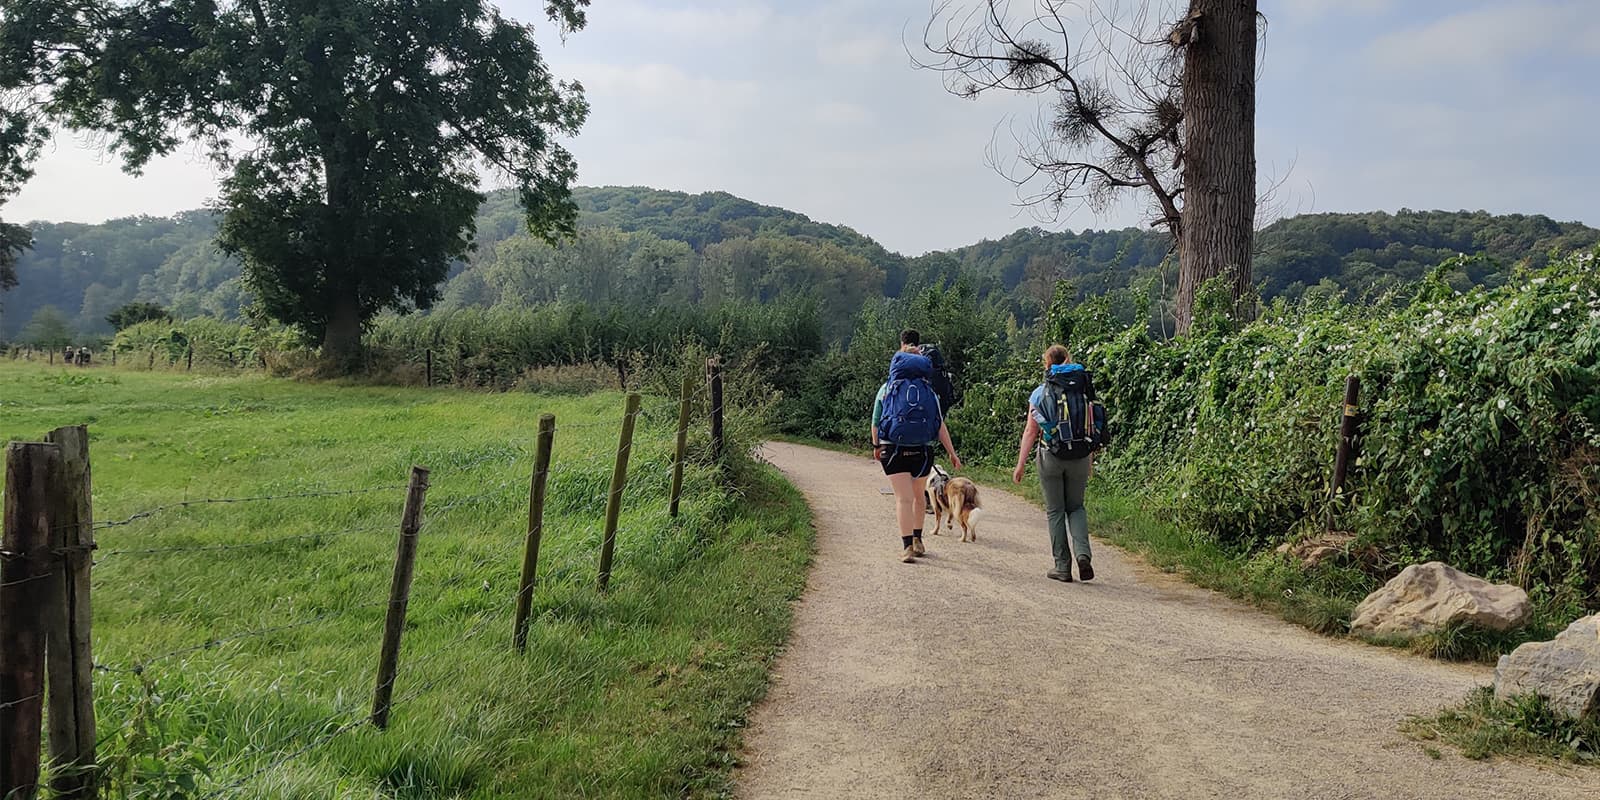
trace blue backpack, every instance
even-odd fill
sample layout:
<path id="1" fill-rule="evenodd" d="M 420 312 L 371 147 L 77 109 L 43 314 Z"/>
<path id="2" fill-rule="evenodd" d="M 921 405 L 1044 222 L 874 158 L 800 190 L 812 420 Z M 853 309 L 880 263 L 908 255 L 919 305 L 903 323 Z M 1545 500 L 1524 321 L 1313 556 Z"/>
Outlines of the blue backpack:
<path id="1" fill-rule="evenodd" d="M 941 422 L 939 402 L 929 380 L 933 373 L 933 365 L 928 357 L 912 353 L 896 353 L 891 362 L 887 387 L 880 409 L 879 438 L 881 442 L 902 446 L 920 447 L 937 440 Z"/>

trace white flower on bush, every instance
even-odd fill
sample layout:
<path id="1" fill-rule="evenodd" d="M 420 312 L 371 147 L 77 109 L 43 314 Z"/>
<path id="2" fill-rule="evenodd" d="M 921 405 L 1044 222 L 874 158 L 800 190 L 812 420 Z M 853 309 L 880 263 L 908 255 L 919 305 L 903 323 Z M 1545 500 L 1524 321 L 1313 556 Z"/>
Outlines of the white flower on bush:
<path id="1" fill-rule="evenodd" d="M 1548 327 L 1549 329 L 1554 330 L 1558 328 L 1558 322 L 1551 322 Z"/>
<path id="2" fill-rule="evenodd" d="M 1497 408 L 1502 411 L 1506 409 L 1508 405 L 1508 400 L 1504 398 L 1499 399 L 1497 404 Z"/>
<path id="3" fill-rule="evenodd" d="M 1423 453 L 1424 457 L 1430 457 L 1432 453 L 1431 448 L 1424 448 Z"/>

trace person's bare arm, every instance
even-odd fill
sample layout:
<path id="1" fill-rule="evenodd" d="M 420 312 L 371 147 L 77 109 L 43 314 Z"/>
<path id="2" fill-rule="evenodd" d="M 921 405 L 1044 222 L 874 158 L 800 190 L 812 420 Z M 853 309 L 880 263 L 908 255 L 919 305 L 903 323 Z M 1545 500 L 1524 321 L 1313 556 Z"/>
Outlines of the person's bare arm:
<path id="1" fill-rule="evenodd" d="M 962 463 L 953 444 L 947 425 L 941 422 L 939 433 L 939 440 L 946 452 L 950 456 L 952 468 L 957 471 L 962 470 Z"/>
<path id="2" fill-rule="evenodd" d="M 1026 467 L 1027 459 L 1040 434 L 1040 429 L 1030 406 L 1024 431 L 1020 443 L 1016 465 L 1013 474 L 1014 483 L 1021 483 Z"/>

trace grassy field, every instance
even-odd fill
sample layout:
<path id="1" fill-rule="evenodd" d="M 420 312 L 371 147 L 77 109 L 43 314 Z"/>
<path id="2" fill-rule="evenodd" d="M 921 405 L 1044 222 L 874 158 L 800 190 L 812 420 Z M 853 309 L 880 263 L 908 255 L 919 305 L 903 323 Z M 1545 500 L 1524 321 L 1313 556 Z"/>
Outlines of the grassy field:
<path id="1" fill-rule="evenodd" d="M 57 425 L 89 424 L 97 522 L 120 521 L 151 508 L 188 500 L 352 491 L 361 493 L 175 507 L 98 532 L 94 624 L 99 726 L 120 797 L 374 798 L 699 797 L 723 794 L 745 714 L 764 690 L 769 662 L 786 634 L 811 550 L 810 523 L 801 498 L 769 470 L 743 469 L 739 491 L 723 491 L 708 468 L 690 468 L 684 514 L 675 524 L 665 514 L 674 404 L 646 398 L 609 594 L 594 589 L 603 508 L 623 400 L 614 394 L 570 398 L 294 383 L 255 376 L 197 377 L 103 369 L 76 370 L 0 362 L 0 438 L 34 440 Z M 391 728 L 382 733 L 360 723 L 369 707 L 406 476 L 413 463 L 432 470 Z M 559 417 L 547 525 L 528 654 L 511 649 L 512 604 L 519 572 L 536 418 L 544 411 Z"/>

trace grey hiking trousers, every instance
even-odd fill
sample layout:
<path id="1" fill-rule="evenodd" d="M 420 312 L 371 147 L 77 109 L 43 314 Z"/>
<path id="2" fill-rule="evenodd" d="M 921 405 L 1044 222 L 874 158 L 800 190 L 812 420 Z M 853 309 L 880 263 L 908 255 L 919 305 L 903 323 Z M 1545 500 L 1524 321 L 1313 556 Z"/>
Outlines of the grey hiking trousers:
<path id="1" fill-rule="evenodd" d="M 1093 456 L 1070 460 L 1059 459 L 1040 447 L 1036 459 L 1046 505 L 1048 525 L 1056 571 L 1070 571 L 1075 557 L 1086 557 L 1091 555 L 1086 512 L 1084 502 Z"/>

